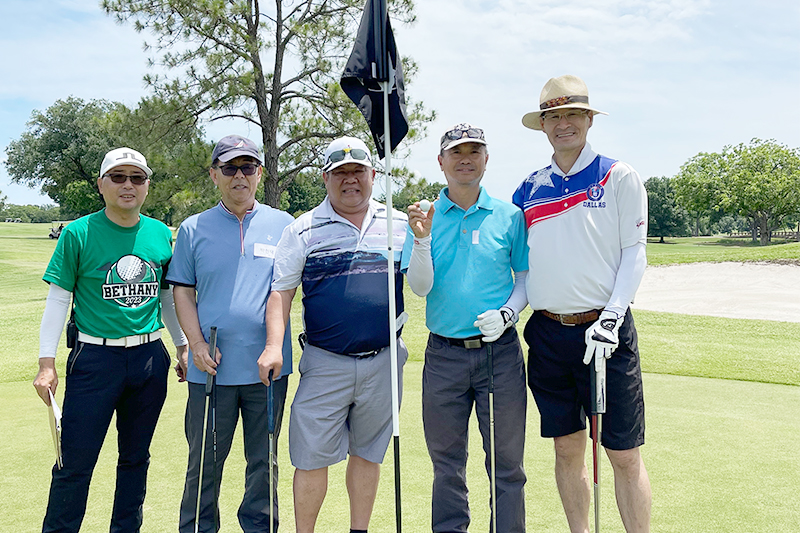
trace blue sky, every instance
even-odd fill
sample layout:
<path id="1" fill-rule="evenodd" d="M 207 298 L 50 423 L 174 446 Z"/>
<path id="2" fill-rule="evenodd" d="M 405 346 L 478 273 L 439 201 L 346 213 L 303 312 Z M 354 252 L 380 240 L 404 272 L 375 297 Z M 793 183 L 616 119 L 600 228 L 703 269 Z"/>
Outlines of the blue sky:
<path id="1" fill-rule="evenodd" d="M 439 136 L 454 123 L 467 121 L 485 129 L 491 157 L 483 183 L 493 196 L 508 200 L 519 182 L 529 173 L 549 163 L 551 151 L 544 135 L 521 126 L 521 115 L 537 108 L 542 85 L 551 77 L 569 73 L 582 77 L 588 84 L 591 104 L 611 115 L 597 117 L 588 139 L 596 151 L 632 164 L 643 177 L 674 175 L 685 161 L 699 152 L 718 151 L 728 144 L 746 143 L 756 137 L 800 147 L 800 4 L 793 0 L 657 0 L 417 0 L 417 24 L 394 27 L 400 53 L 414 57 L 420 70 L 407 93 L 438 112 L 438 120 L 429 126 L 429 136 L 413 146 L 407 165 L 431 182 L 444 180 L 436 161 Z M 95 0 L 4 0 L 0 6 L 0 20 L 7 21 L 0 39 L 5 71 L 0 89 L 0 158 L 5 159 L 5 146 L 22 134 L 33 109 L 45 110 L 57 100 L 72 95 L 85 99 L 103 98 L 133 105 L 147 92 L 142 81 L 149 55 L 141 48 L 146 37 L 104 15 Z M 0 190 L 11 203 L 49 203 L 33 190 L 11 184 L 4 166 L 0 166 Z M 250 126 L 232 121 L 205 128 L 210 139 L 233 132 L 258 138 Z"/>

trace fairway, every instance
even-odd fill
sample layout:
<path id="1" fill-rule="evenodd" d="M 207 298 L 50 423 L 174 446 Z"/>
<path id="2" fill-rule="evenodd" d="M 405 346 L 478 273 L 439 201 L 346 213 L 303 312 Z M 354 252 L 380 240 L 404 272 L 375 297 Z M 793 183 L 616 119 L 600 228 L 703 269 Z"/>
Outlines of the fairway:
<path id="1" fill-rule="evenodd" d="M 739 532 L 770 533 L 796 530 L 800 519 L 800 498 L 795 485 L 800 477 L 800 448 L 796 444 L 800 421 L 800 323 L 697 317 L 635 310 L 641 345 L 647 413 L 647 441 L 642 450 L 653 488 L 653 532 Z M 46 238 L 48 225 L 0 224 L 0 274 L 2 278 L 0 336 L 3 340 L 0 392 L 4 407 L 0 416 L 0 443 L 5 451 L 0 458 L 0 501 L 4 508 L 0 533 L 39 531 L 47 500 L 53 453 L 45 407 L 31 386 L 38 350 L 38 328 L 47 288 L 40 278 L 56 242 Z M 422 357 L 426 336 L 423 301 L 406 292 L 407 307 L 411 318 L 403 334 L 412 356 L 406 366 L 401 414 L 401 455 L 404 532 L 429 532 L 431 468 L 422 433 L 420 408 Z M 171 379 L 168 397 L 153 442 L 143 532 L 175 532 L 188 453 L 182 426 L 187 387 Z M 528 532 L 563 532 L 568 530 L 554 483 L 552 442 L 538 437 L 538 411 L 529 395 L 525 466 L 528 476 L 526 491 Z M 114 486 L 116 435 L 112 425 L 93 479 L 83 532 L 107 532 Z M 471 531 L 488 531 L 488 487 L 476 424 L 472 423 L 468 472 L 473 519 Z M 223 531 L 239 531 L 235 513 L 243 493 L 244 463 L 240 431 L 226 465 L 220 503 Z M 349 516 L 342 464 L 331 468 L 329 489 L 317 530 L 324 533 L 347 531 Z M 388 450 L 370 532 L 394 532 L 393 456 Z M 293 532 L 291 477 L 286 431 L 279 441 L 281 532 Z M 623 531 L 614 502 L 611 465 L 603 461 L 603 531 Z M 58 362 L 63 388 L 63 366 L 66 356 L 62 338 Z M 297 373 L 290 380 L 290 396 L 294 393 L 298 379 Z M 299 318 L 297 305 L 292 314 L 296 325 Z M 295 345 L 295 368 L 299 353 Z"/>

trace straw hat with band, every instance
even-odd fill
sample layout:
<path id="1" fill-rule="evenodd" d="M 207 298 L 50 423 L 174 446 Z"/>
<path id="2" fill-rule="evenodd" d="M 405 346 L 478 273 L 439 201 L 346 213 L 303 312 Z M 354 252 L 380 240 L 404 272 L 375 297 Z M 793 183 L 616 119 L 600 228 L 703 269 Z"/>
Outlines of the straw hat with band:
<path id="1" fill-rule="evenodd" d="M 564 75 L 547 81 L 540 95 L 540 110 L 525 114 L 522 119 L 523 125 L 533 130 L 542 130 L 541 119 L 544 112 L 570 108 L 587 110 L 593 114 L 609 114 L 590 107 L 587 86 L 579 77 L 571 75 Z"/>

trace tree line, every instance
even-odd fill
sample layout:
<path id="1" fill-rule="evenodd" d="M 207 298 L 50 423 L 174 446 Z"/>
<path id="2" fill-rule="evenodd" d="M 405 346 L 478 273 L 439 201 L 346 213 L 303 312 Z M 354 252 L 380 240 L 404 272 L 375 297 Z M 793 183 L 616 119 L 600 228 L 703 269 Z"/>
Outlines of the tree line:
<path id="1" fill-rule="evenodd" d="M 770 243 L 774 230 L 796 228 L 800 220 L 800 149 L 787 147 L 773 140 L 752 139 L 749 144 L 727 145 L 718 153 L 699 153 L 682 165 L 679 172 L 674 177 L 652 177 L 645 182 L 649 203 L 649 236 L 656 237 L 680 236 L 748 231 L 752 239 L 763 245 Z"/>

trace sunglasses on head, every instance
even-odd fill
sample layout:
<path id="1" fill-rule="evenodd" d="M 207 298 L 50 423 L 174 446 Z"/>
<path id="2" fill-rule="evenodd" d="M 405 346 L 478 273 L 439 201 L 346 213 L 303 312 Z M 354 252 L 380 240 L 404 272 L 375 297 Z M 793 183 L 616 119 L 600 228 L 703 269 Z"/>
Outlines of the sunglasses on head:
<path id="1" fill-rule="evenodd" d="M 254 175 L 258 169 L 257 165 L 251 163 L 247 163 L 240 166 L 230 164 L 220 165 L 216 167 L 221 171 L 223 175 L 228 176 L 236 176 L 237 171 L 241 170 L 244 176 L 249 176 Z"/>
<path id="2" fill-rule="evenodd" d="M 136 175 L 130 176 L 125 174 L 119 173 L 105 175 L 113 182 L 119 184 L 125 183 L 130 178 L 131 183 L 135 185 L 142 185 L 149 179 L 145 176 L 140 175 Z"/>
<path id="3" fill-rule="evenodd" d="M 465 137 L 472 139 L 485 140 L 483 129 L 472 127 L 468 128 L 455 128 L 445 133 L 442 138 L 441 143 L 443 146 L 448 141 L 453 141 L 461 139 Z"/>
<path id="4" fill-rule="evenodd" d="M 349 153 L 351 159 L 364 161 L 365 160 L 369 161 L 370 157 L 369 153 L 361 149 L 355 148 L 346 148 L 346 149 L 335 151 L 328 156 L 327 163 L 336 163 L 344 160 Z"/>

